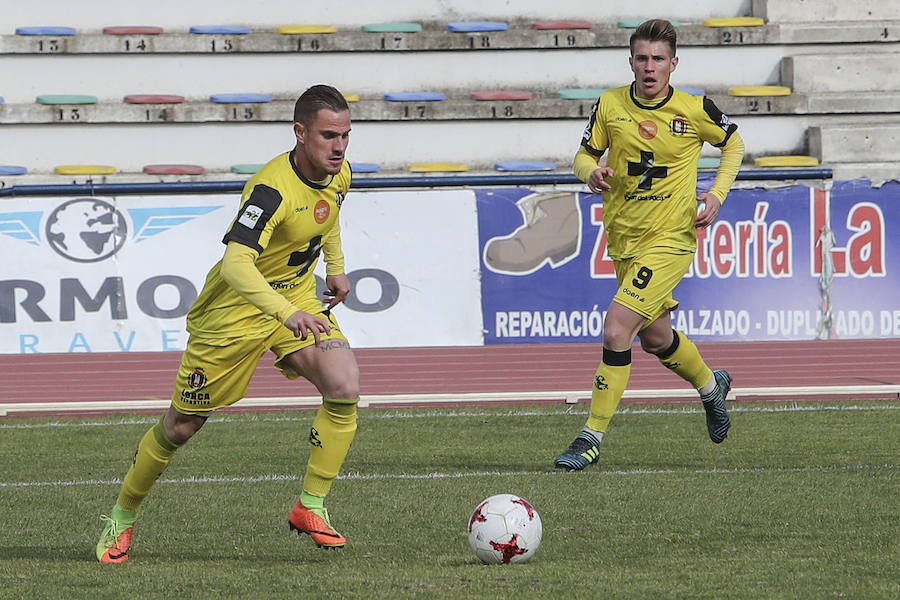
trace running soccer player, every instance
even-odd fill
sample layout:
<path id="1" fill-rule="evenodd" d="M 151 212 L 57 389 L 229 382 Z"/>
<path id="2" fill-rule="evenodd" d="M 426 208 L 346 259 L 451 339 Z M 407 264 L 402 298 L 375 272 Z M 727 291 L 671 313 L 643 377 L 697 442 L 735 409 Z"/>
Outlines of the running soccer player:
<path id="1" fill-rule="evenodd" d="M 707 227 L 715 220 L 740 167 L 745 149 L 736 127 L 708 98 L 693 96 L 673 88 L 668 82 L 678 63 L 675 30 L 669 21 L 655 19 L 642 23 L 631 36 L 629 62 L 635 78 L 631 85 L 610 90 L 599 96 L 574 161 L 574 172 L 593 192 L 604 194 L 603 215 L 609 254 L 614 262 L 618 285 L 604 321 L 602 361 L 594 375 L 590 413 L 582 431 L 553 464 L 561 469 L 580 470 L 598 461 L 601 441 L 626 387 L 630 375 L 632 342 L 639 336 L 642 349 L 657 356 L 662 364 L 697 388 L 705 410 L 708 433 L 713 442 L 722 443 L 731 425 L 725 402 L 732 380 L 725 370 L 711 371 L 688 336 L 673 329 L 669 313 L 679 305 L 671 293 L 690 267 L 696 250 L 696 227 Z M 697 164 L 704 141 L 722 150 L 721 162 L 711 191 L 696 195 Z M 598 161 L 608 148 L 609 152 L 605 165 Z"/>
<path id="2" fill-rule="evenodd" d="M 244 186 L 240 209 L 222 240 L 226 245 L 223 259 L 211 269 L 202 290 L 186 318 L 189 338 L 176 379 L 172 404 L 160 420 L 141 439 L 114 506 L 106 521 L 95 555 L 103 563 L 119 563 L 127 561 L 139 507 L 176 452 L 202 427 L 212 412 L 241 400 L 262 355 L 270 350 L 276 355 L 274 366 L 290 379 L 302 376 L 314 384 L 324 399 L 309 432 L 310 454 L 300 497 L 287 518 L 291 529 L 308 535 L 322 548 L 344 547 L 346 539 L 333 529 L 323 503 L 355 437 L 360 372 L 350 346 L 330 310 L 346 298 L 351 286 L 344 270 L 338 214 L 351 182 L 351 170 L 344 158 L 351 128 L 349 106 L 339 90 L 318 84 L 306 90 L 295 103 L 293 127 L 297 146 L 268 162 Z M 317 298 L 313 271 L 320 254 L 324 253 L 327 273 L 325 299 Z"/>

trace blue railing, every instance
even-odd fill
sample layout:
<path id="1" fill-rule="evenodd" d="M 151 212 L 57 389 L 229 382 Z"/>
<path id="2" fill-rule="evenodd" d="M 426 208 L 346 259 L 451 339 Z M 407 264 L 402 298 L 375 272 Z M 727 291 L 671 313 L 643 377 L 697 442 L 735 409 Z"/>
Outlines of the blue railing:
<path id="1" fill-rule="evenodd" d="M 0 196 L 41 196 L 74 195 L 100 196 L 191 193 L 239 193 L 247 180 L 228 181 L 155 182 L 139 183 L 100 183 L 16 185 L 0 189 Z M 582 183 L 571 173 L 542 173 L 538 174 L 500 174 L 400 177 L 360 177 L 353 180 L 351 188 L 359 189 L 455 187 L 498 186 L 517 186 L 571 184 Z M 752 181 L 817 180 L 832 179 L 832 170 L 827 168 L 798 168 L 794 169 L 773 169 L 741 170 L 737 176 L 737 180 Z"/>

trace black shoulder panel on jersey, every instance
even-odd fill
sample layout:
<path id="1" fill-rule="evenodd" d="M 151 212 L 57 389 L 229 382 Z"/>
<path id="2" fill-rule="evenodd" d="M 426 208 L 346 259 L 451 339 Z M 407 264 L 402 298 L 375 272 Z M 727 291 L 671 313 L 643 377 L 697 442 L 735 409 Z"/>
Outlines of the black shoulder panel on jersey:
<path id="1" fill-rule="evenodd" d="M 719 143 L 713 146 L 720 147 L 725 145 L 730 137 L 737 129 L 737 125 L 731 121 L 728 117 L 721 112 L 712 100 L 705 96 L 703 97 L 703 108 L 711 120 L 725 131 L 725 138 Z"/>
<path id="2" fill-rule="evenodd" d="M 281 194 L 274 188 L 258 183 L 253 189 L 249 197 L 242 206 L 238 217 L 234 222 L 231 228 L 225 235 L 222 241 L 226 244 L 230 241 L 234 241 L 254 249 L 260 254 L 264 250 L 259 243 L 260 236 L 268 221 L 272 217 L 282 201 Z"/>
<path id="3" fill-rule="evenodd" d="M 600 96 L 597 100 L 592 107 L 588 123 L 584 130 L 582 138 L 581 145 L 592 155 L 598 157 L 602 157 L 605 151 L 599 151 L 588 144 L 591 137 L 593 128 L 596 121 L 600 103 Z"/>

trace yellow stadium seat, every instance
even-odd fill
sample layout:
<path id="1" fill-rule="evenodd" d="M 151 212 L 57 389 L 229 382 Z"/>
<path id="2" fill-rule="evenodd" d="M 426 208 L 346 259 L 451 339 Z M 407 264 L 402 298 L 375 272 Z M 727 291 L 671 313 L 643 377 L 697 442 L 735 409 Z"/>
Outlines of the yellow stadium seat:
<path id="1" fill-rule="evenodd" d="M 107 175 L 116 173 L 117 171 L 116 167 L 101 165 L 62 165 L 57 167 L 53 170 L 56 174 L 67 175 Z"/>
<path id="2" fill-rule="evenodd" d="M 420 163 L 413 163 L 408 165 L 408 171 L 416 173 L 441 172 L 461 172 L 468 171 L 468 165 L 463 163 L 451 162 L 422 162 Z"/>
<path id="3" fill-rule="evenodd" d="M 774 156 L 763 156 L 755 159 L 755 165 L 761 167 L 789 167 L 816 166 L 820 163 L 816 157 L 801 155 L 776 155 Z"/>
<path id="4" fill-rule="evenodd" d="M 282 34 L 325 34 L 336 33 L 338 29 L 334 26 L 326 25 L 285 25 L 277 28 L 277 33 Z"/>
<path id="5" fill-rule="evenodd" d="M 720 18 L 710 18 L 703 21 L 703 25 L 709 27 L 746 27 L 763 26 L 765 23 L 762 18 L 754 17 L 724 17 Z"/>
<path id="6" fill-rule="evenodd" d="M 359 102 L 360 99 L 358 94 L 354 93 L 342 93 L 343 96 L 348 103 Z"/>
<path id="7" fill-rule="evenodd" d="M 739 86 L 730 88 L 728 92 L 730 96 L 786 96 L 791 95 L 792 91 L 790 88 L 783 86 L 767 85 L 761 86 Z"/>

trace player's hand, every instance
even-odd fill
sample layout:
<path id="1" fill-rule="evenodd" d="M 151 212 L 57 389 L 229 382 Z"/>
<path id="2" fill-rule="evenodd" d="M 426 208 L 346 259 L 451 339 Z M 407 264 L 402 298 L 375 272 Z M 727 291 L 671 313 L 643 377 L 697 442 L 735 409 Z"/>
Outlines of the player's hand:
<path id="1" fill-rule="evenodd" d="M 326 285 L 327 289 L 324 293 L 326 297 L 323 300 L 323 304 L 329 309 L 344 301 L 349 293 L 351 287 L 348 277 L 344 274 L 328 275 L 326 278 Z"/>
<path id="2" fill-rule="evenodd" d="M 699 194 L 697 199 L 698 205 L 698 213 L 695 222 L 695 227 L 700 228 L 706 228 L 715 221 L 719 213 L 721 206 L 721 201 L 714 195 L 706 191 L 705 193 Z"/>
<path id="3" fill-rule="evenodd" d="M 310 333 L 314 336 L 316 346 L 320 343 L 320 337 L 322 333 L 331 334 L 331 328 L 329 322 L 322 317 L 314 315 L 299 310 L 294 313 L 284 322 L 284 326 L 293 332 L 295 337 L 305 340 Z"/>
<path id="4" fill-rule="evenodd" d="M 587 183 L 590 190 L 595 193 L 600 193 L 611 190 L 611 185 L 605 180 L 608 178 L 613 176 L 614 172 L 612 168 L 605 166 L 601 166 L 592 172 Z"/>

